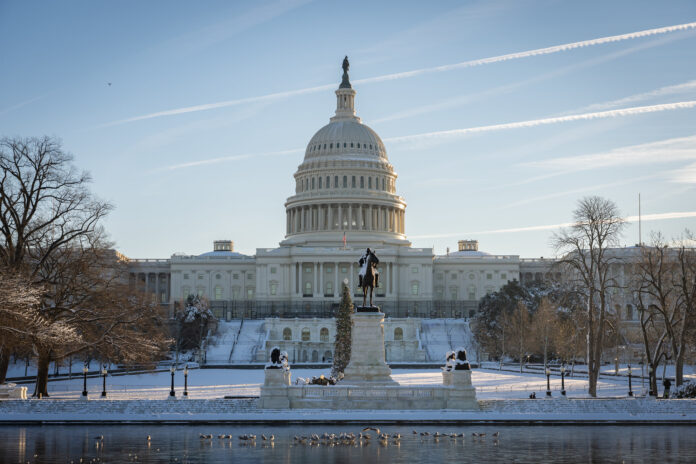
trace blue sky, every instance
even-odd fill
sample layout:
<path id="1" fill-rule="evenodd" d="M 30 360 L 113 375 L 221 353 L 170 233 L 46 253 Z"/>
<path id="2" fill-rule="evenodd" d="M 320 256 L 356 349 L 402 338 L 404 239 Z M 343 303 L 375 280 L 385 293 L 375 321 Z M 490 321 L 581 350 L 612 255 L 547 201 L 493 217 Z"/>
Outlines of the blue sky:
<path id="1" fill-rule="evenodd" d="M 557 225 L 570 222 L 577 200 L 589 194 L 614 199 L 624 216 L 636 216 L 641 192 L 644 241 L 651 230 L 673 238 L 687 228 L 696 230 L 696 26 L 696 1 L 524 1 L 486 0 L 461 2 L 286 1 L 282 2 L 0 1 L 0 131 L 2 136 L 59 136 L 79 167 L 93 174 L 93 192 L 116 205 L 105 224 L 118 249 L 130 257 L 167 257 L 175 252 L 200 253 L 211 249 L 213 239 L 232 238 L 238 251 L 253 254 L 256 248 L 277 246 L 285 231 L 284 200 L 294 192 L 293 174 L 301 161 L 306 143 L 334 112 L 343 55 L 349 55 L 358 115 L 384 138 L 390 160 L 398 173 L 397 190 L 407 201 L 406 231 L 414 246 L 456 249 L 457 239 L 478 239 L 484 251 L 533 257 L 553 255 L 549 240 Z M 631 245 L 638 241 L 637 225 L 630 223 L 622 242 Z M 574 44 L 540 52 L 542 48 Z"/>

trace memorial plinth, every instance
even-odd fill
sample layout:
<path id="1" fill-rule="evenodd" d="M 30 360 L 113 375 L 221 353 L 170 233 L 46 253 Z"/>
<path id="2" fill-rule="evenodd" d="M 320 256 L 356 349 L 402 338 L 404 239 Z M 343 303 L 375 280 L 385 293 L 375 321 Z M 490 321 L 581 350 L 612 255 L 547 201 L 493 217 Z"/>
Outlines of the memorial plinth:
<path id="1" fill-rule="evenodd" d="M 377 307 L 376 311 L 363 311 L 354 313 L 350 316 L 352 321 L 351 340 L 351 357 L 348 365 L 345 369 L 341 384 L 352 385 L 364 385 L 364 384 L 385 386 L 398 384 L 391 377 L 391 370 L 385 360 L 384 330 L 383 326 L 384 316 Z"/>

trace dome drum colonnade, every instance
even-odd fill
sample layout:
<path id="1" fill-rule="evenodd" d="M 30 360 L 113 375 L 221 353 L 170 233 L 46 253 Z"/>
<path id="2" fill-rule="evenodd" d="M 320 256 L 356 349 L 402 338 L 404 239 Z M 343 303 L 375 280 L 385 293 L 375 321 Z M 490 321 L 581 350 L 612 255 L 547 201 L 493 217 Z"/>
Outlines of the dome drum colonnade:
<path id="1" fill-rule="evenodd" d="M 330 243 L 340 243 L 343 232 L 352 232 L 350 239 L 352 244 L 371 244 L 375 246 L 385 244 L 406 246 L 410 245 L 405 236 L 405 211 L 406 203 L 403 198 L 395 194 L 396 173 L 388 160 L 385 147 L 379 136 L 356 116 L 354 104 L 356 91 L 351 86 L 346 69 L 340 86 L 336 93 L 337 101 L 336 112 L 329 122 L 314 135 L 307 146 L 304 159 L 294 176 L 296 180 L 296 193 L 286 201 L 286 239 L 282 244 L 293 245 L 324 245 Z"/>

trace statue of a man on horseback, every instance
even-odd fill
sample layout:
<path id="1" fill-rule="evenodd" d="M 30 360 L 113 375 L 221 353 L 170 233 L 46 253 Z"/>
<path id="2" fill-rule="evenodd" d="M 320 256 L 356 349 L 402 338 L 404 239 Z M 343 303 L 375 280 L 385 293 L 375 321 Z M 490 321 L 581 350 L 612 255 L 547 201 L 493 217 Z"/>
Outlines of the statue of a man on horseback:
<path id="1" fill-rule="evenodd" d="M 363 291 L 363 307 L 367 307 L 367 294 L 369 288 L 369 300 L 370 304 L 369 307 L 373 307 L 373 296 L 374 288 L 379 286 L 379 272 L 377 268 L 379 261 L 373 250 L 372 252 L 369 247 L 357 263 L 361 266 L 358 276 L 359 276 L 359 286 Z"/>

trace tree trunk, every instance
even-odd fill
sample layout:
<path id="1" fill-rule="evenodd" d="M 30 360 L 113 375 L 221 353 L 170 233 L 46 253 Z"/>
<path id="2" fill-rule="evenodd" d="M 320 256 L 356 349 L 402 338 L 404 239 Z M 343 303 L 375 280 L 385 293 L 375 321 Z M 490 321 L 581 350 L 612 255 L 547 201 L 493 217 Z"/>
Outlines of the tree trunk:
<path id="1" fill-rule="evenodd" d="M 48 375 L 49 368 L 51 357 L 49 353 L 40 352 L 37 362 L 37 375 L 36 379 L 35 390 L 32 397 L 48 397 L 47 389 Z"/>
<path id="2" fill-rule="evenodd" d="M 6 380 L 7 373 L 9 366 L 9 361 L 10 357 L 9 353 L 7 349 L 3 347 L 4 348 L 0 348 L 0 384 L 4 384 Z"/>
<path id="3" fill-rule="evenodd" d="M 681 386 L 683 383 L 683 378 L 684 358 L 684 354 L 682 350 L 677 356 L 675 360 L 675 370 L 676 386 Z"/>

